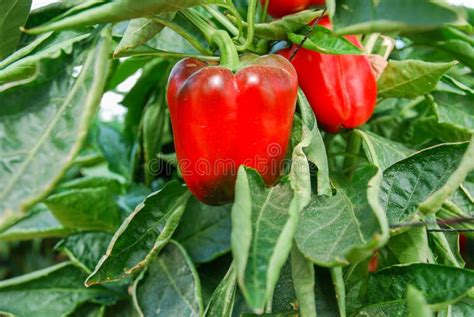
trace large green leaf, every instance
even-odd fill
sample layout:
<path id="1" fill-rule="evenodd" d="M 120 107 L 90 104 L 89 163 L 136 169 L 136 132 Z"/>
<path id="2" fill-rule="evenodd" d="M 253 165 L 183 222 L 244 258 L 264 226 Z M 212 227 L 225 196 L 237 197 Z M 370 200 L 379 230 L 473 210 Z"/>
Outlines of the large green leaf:
<path id="1" fill-rule="evenodd" d="M 474 282 L 474 272 L 469 270 L 433 264 L 412 264 L 408 265 L 393 266 L 373 274 L 370 278 L 368 286 L 368 299 L 369 303 L 373 304 L 402 299 L 404 300 L 409 284 L 421 291 L 429 304 L 444 304 L 453 302 L 459 299 L 472 289 Z"/>
<path id="2" fill-rule="evenodd" d="M 403 317 L 406 317 L 408 314 L 408 309 L 407 304 L 405 300 L 397 300 L 395 301 L 384 302 L 364 307 L 357 311 L 354 315 L 359 317 L 378 316 Z"/>
<path id="3" fill-rule="evenodd" d="M 114 55 L 116 55 L 123 51 L 139 46 L 145 43 L 152 38 L 161 31 L 165 26 L 150 19 L 144 18 L 138 18 L 130 21 L 126 31 L 123 36 L 116 48 L 115 47 Z"/>
<path id="4" fill-rule="evenodd" d="M 107 304 L 113 303 L 117 298 L 117 294 L 100 286 L 87 288 L 84 287 L 83 283 L 86 276 L 80 269 L 68 262 L 66 262 L 39 271 L 0 282 L 0 312 L 9 313 L 18 316 L 35 316 L 40 317 L 61 316 L 65 316 L 71 313 L 81 304 L 88 301 L 92 301 Z"/>
<path id="5" fill-rule="evenodd" d="M 408 155 L 412 153 L 413 151 L 407 148 L 402 144 L 383 137 L 369 131 L 355 130 L 356 133 L 362 138 L 363 142 L 363 147 L 366 154 L 370 162 L 381 169 L 382 171 L 386 169 L 390 166 L 399 161 L 405 159 Z"/>
<path id="6" fill-rule="evenodd" d="M 40 26 L 27 30 L 30 33 L 34 34 L 65 29 L 102 23 L 116 22 L 160 14 L 167 12 L 172 12 L 189 7 L 201 4 L 216 2 L 219 0 L 175 0 L 171 2 L 166 0 L 143 0 L 139 1 L 131 0 L 117 0 L 113 1 L 105 1 L 91 7 L 84 7 L 81 3 L 64 14 Z"/>
<path id="7" fill-rule="evenodd" d="M 298 302 L 293 281 L 292 273 L 292 269 L 290 259 L 288 259 L 283 267 L 282 267 L 279 278 L 273 292 L 273 295 L 271 301 L 269 301 L 266 307 L 266 311 L 270 311 L 275 314 L 281 313 L 282 314 L 286 314 L 291 312 L 297 313 L 297 307 L 296 303 Z"/>
<path id="8" fill-rule="evenodd" d="M 100 230 L 112 232 L 117 228 L 120 223 L 120 217 L 119 208 L 115 200 L 114 193 L 110 191 L 109 187 L 101 186 L 97 187 L 78 189 L 72 189 L 56 194 L 50 196 L 44 201 L 53 214 L 61 223 L 64 227 L 85 230 Z"/>
<path id="9" fill-rule="evenodd" d="M 420 263 L 428 263 L 433 262 L 431 251 L 428 244 L 428 237 L 425 227 L 414 227 L 400 234 L 393 236 L 386 245 L 386 250 L 396 259 L 399 264 Z"/>
<path id="10" fill-rule="evenodd" d="M 177 240 L 186 250 L 195 263 L 209 262 L 230 250 L 231 220 L 230 214 L 231 205 L 227 205 L 215 207 L 206 205 L 198 201 L 196 198 L 192 197 L 187 204 L 186 209 L 181 219 L 179 226 L 173 239 Z"/>
<path id="11" fill-rule="evenodd" d="M 133 294 L 135 303 L 142 316 L 201 316 L 203 312 L 203 307 L 201 295 L 201 289 L 199 277 L 190 259 L 183 248 L 175 242 L 171 242 L 158 256 L 154 255 L 147 268 L 134 284 Z"/>
<path id="12" fill-rule="evenodd" d="M 74 231 L 74 229 L 66 228 L 58 221 L 47 207 L 41 204 L 36 206 L 24 216 L 11 224 L 7 226 L 0 231 L 0 240 L 27 240 L 37 238 L 62 237 Z"/>
<path id="13" fill-rule="evenodd" d="M 239 285 L 248 304 L 257 312 L 262 312 L 267 301 L 272 294 L 282 268 L 289 254 L 299 215 L 299 201 L 287 180 L 274 187 L 266 188 L 262 179 L 257 172 L 249 168 L 241 167 L 239 170 L 236 185 L 235 201 L 232 210 L 232 228 L 231 243 Z"/>
<path id="14" fill-rule="evenodd" d="M 427 102 L 431 108 L 428 115 L 419 119 L 414 122 L 414 133 L 417 138 L 422 141 L 435 137 L 445 142 L 450 142 L 465 141 L 469 140 L 474 132 L 474 108 L 467 106 L 474 102 L 474 98 L 467 96 L 460 96 L 453 94 L 434 93 L 433 97 L 429 96 Z"/>
<path id="15" fill-rule="evenodd" d="M 388 237 L 388 229 L 387 220 L 378 200 L 381 173 L 373 166 L 368 166 L 357 171 L 350 182 L 345 181 L 340 184 L 336 184 L 337 193 L 332 196 L 313 196 L 310 203 L 302 212 L 295 239 L 299 248 L 306 258 L 320 265 L 327 266 L 348 264 L 350 260 L 359 260 L 370 255 L 373 249 L 379 247 L 385 243 Z"/>
<path id="16" fill-rule="evenodd" d="M 62 53 L 55 59 L 42 60 L 35 76 L 25 82 L 0 85 L 0 128 L 3 132 L 0 140 L 1 152 L 0 180 L 3 186 L 0 192 L 0 219 L 16 214 L 47 195 L 62 176 L 74 157 L 78 152 L 86 136 L 89 125 L 95 113 L 105 85 L 110 49 L 110 29 L 106 28 L 98 36 L 74 45 L 74 50 L 70 54 Z M 73 73 L 79 59 L 84 61 L 79 74 Z"/>
<path id="17" fill-rule="evenodd" d="M 298 34 L 294 33 L 288 33 L 288 39 L 296 45 L 300 45 L 304 39 L 302 47 L 307 49 L 325 54 L 337 54 L 358 55 L 363 53 L 361 49 L 356 46 L 344 37 L 338 36 L 328 29 L 322 26 L 316 25 L 310 35 L 306 37 L 306 35 L 311 29 L 309 26 L 303 27 Z"/>
<path id="18" fill-rule="evenodd" d="M 1 37 L 0 46 L 0 60 L 3 59 L 16 49 L 18 41 L 20 37 L 20 29 L 26 22 L 30 9 L 32 0 L 3 0 L 0 4 L 0 39 Z"/>
<path id="19" fill-rule="evenodd" d="M 129 276 L 142 268 L 167 244 L 178 224 L 190 194 L 186 188 L 175 182 L 170 182 L 163 189 L 148 196 L 122 224 L 115 234 L 110 243 L 106 253 L 102 258 L 91 275 L 87 278 L 87 284 L 90 285 L 118 280 Z"/>
<path id="20" fill-rule="evenodd" d="M 15 81 L 28 78 L 34 76 L 39 70 L 42 63 L 42 59 L 58 59 L 62 50 L 70 55 L 74 47 L 74 43 L 80 42 L 90 36 L 90 29 L 81 29 L 79 30 L 71 30 L 55 33 L 47 33 L 37 37 L 35 40 L 0 62 L 0 84 L 11 81 Z"/>
<path id="21" fill-rule="evenodd" d="M 385 170 L 380 192 L 380 200 L 391 225 L 412 220 L 419 207 L 425 212 L 436 212 L 444 201 L 457 189 L 464 179 L 468 172 L 472 169 L 474 146 L 470 146 L 466 143 L 455 143 L 436 146 L 417 153 L 391 166 Z"/>
<path id="22" fill-rule="evenodd" d="M 276 19 L 268 23 L 257 23 L 255 26 L 255 34 L 260 37 L 270 40 L 286 40 L 288 33 L 293 33 L 308 25 L 313 20 L 321 15 L 321 11 L 307 10 L 300 12 L 282 17 L 283 18 Z M 245 22 L 243 26 L 246 26 Z"/>
<path id="23" fill-rule="evenodd" d="M 431 92 L 436 86 L 441 77 L 454 66 L 458 62 L 446 63 L 431 63 L 415 60 L 406 60 L 400 61 L 390 60 L 387 67 L 378 81 L 378 92 L 379 96 L 387 98 L 414 98 Z"/>
<path id="24" fill-rule="evenodd" d="M 382 32 L 418 31 L 436 28 L 448 23 L 452 23 L 458 20 L 458 16 L 456 12 L 434 1 L 426 0 L 420 0 L 416 1 L 408 0 L 381 0 L 377 1 L 369 0 L 336 0 L 335 12 L 333 16 L 334 29 L 341 34 L 352 34 Z"/>
<path id="25" fill-rule="evenodd" d="M 112 234 L 101 232 L 85 232 L 87 233 L 82 233 L 71 235 L 62 240 L 56 245 L 55 249 L 64 252 L 76 265 L 80 267 L 86 272 L 90 274 L 102 256 L 106 252 L 108 244 L 112 237 Z"/>

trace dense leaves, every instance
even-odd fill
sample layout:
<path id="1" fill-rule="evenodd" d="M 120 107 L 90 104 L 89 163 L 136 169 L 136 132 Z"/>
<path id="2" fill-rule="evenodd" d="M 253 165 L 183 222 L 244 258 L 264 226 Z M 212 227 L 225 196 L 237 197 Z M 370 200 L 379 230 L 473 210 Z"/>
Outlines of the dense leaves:
<path id="1" fill-rule="evenodd" d="M 83 285 L 85 275 L 80 269 L 69 263 L 65 262 L 46 269 L 28 274 L 21 277 L 6 280 L 0 283 L 0 311 L 21 316 L 64 316 L 74 311 L 74 309 L 84 302 L 91 301 L 107 304 L 111 304 L 117 299 L 119 294 L 101 287 L 85 288 Z M 34 305 L 17 305 L 21 303 L 34 303 Z"/>
<path id="2" fill-rule="evenodd" d="M 473 241 L 474 221 L 474 10 L 431 0 L 334 0 L 318 1 L 307 10 L 274 19 L 267 15 L 263 1 L 223 0 L 113 0 L 66 0 L 30 11 L 31 0 L 2 0 L 0 6 L 0 291 L 0 315 L 29 316 L 279 316 L 408 316 L 469 317 L 474 315 Z M 311 104 L 300 89 L 288 151 L 279 180 L 267 185 L 255 170 L 239 165 L 233 202 L 223 206 L 208 206 L 194 198 L 184 184 L 179 158 L 167 105 L 167 85 L 171 69 L 181 57 L 194 57 L 218 66 L 234 48 L 240 56 L 233 75 L 239 80 L 238 68 L 247 63 L 246 54 L 267 55 L 291 46 L 294 54 L 298 45 L 322 54 L 367 55 L 377 76 L 377 105 L 371 119 L 365 125 L 333 135 L 320 129 L 313 108 L 331 108 L 332 104 Z M 335 80 L 327 94 L 339 94 L 345 106 L 358 94 Z M 268 118 L 283 113 L 276 107 L 270 117 L 255 107 L 249 119 L 279 129 Z M 197 114 L 184 122 L 193 133 L 184 135 L 185 142 L 206 128 Z M 310 23 L 324 13 L 330 16 L 334 31 Z M 210 97 L 203 102 L 202 113 L 214 110 L 220 103 Z M 356 47 L 343 36 L 356 35 L 362 46 Z M 340 115 L 355 119 L 349 105 Z M 347 68 L 327 69 L 344 77 Z M 219 154 L 221 149 L 204 147 L 203 151 Z M 237 133 L 235 142 L 250 142 Z M 255 132 L 242 125 L 246 136 Z M 218 143 L 227 148 L 239 145 Z M 219 42 L 225 34 L 226 46 Z"/>

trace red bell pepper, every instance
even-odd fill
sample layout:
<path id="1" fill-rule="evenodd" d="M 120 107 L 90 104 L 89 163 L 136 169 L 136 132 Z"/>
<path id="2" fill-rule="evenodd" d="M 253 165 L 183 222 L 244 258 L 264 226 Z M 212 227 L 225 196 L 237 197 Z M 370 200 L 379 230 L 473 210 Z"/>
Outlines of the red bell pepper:
<path id="1" fill-rule="evenodd" d="M 240 164 L 257 169 L 269 186 L 280 177 L 281 166 L 286 154 L 291 132 L 297 96 L 298 81 L 295 69 L 286 59 L 277 55 L 247 58 L 243 63 L 239 63 L 236 51 L 232 62 L 224 61 L 221 56 L 221 67 L 195 58 L 185 59 L 176 64 L 170 75 L 167 96 L 174 136 L 175 148 L 183 177 L 190 190 L 198 199 L 207 204 L 216 205 L 227 203 L 233 199 L 236 175 Z"/>
<path id="2" fill-rule="evenodd" d="M 342 128 L 355 128 L 367 122 L 373 113 L 376 104 L 377 88 L 376 78 L 373 72 L 368 57 L 361 55 L 329 55 L 301 48 L 292 60 L 298 74 L 300 86 L 304 92 L 321 126 L 328 132 L 335 133 Z M 289 58 L 296 47 L 292 47 L 279 52 L 282 56 Z M 325 16 L 318 24 L 328 28 L 332 28 L 329 19 Z M 348 40 L 359 47 L 363 47 L 355 36 L 345 36 Z"/>
<path id="3" fill-rule="evenodd" d="M 290 14 L 298 12 L 307 9 L 312 6 L 320 6 L 325 4 L 325 0 L 260 0 L 262 5 L 265 6 L 267 1 L 269 1 L 268 6 L 268 12 L 272 17 L 277 18 Z"/>

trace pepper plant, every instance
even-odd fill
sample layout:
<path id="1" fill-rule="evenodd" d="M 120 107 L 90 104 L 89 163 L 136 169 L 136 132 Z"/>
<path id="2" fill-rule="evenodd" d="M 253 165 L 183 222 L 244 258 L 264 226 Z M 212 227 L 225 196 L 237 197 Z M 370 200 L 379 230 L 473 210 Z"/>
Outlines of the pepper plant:
<path id="1" fill-rule="evenodd" d="M 325 1 L 241 0 L 65 0 L 31 11 L 31 0 L 2 0 L 0 14 L 0 312 L 9 316 L 359 316 L 474 316 L 474 277 L 472 251 L 460 249 L 460 234 L 467 250 L 474 225 L 474 10 L 429 0 L 329 0 Z M 125 115 L 106 119 L 102 114 L 111 94 L 121 95 Z M 130 90 L 122 87 L 136 77 Z"/>

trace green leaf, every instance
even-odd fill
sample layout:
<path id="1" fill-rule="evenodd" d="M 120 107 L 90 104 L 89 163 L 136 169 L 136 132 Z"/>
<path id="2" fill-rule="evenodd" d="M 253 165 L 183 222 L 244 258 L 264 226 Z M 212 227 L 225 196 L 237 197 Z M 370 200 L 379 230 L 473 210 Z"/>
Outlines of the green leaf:
<path id="1" fill-rule="evenodd" d="M 382 171 L 386 169 L 390 166 L 399 161 L 404 159 L 413 152 L 413 151 L 405 147 L 403 144 L 395 142 L 389 139 L 382 137 L 377 134 L 368 131 L 356 130 L 355 131 L 363 140 L 363 147 L 367 157 L 370 162 L 381 169 Z"/>
<path id="2" fill-rule="evenodd" d="M 294 147 L 292 155 L 292 163 L 290 175 L 292 186 L 300 200 L 300 209 L 306 206 L 309 202 L 311 195 L 311 186 L 310 171 L 308 161 L 314 163 L 318 168 L 318 194 L 328 195 L 331 193 L 331 189 L 329 177 L 329 170 L 325 146 L 320 132 L 317 125 L 316 119 L 307 99 L 301 89 L 298 90 L 298 103 L 302 117 L 302 128 L 301 137 L 298 144 Z"/>
<path id="3" fill-rule="evenodd" d="M 370 255 L 374 249 L 384 244 L 388 238 L 388 225 L 384 212 L 377 199 L 381 174 L 375 166 L 368 166 L 356 172 L 351 182 L 344 181 L 344 184 L 336 185 L 337 193 L 332 196 L 313 196 L 310 203 L 302 212 L 295 239 L 298 246 L 304 256 L 319 265 L 325 266 L 344 265 L 352 261 L 360 260 Z"/>
<path id="4" fill-rule="evenodd" d="M 111 241 L 112 235 L 108 233 L 100 232 L 90 232 L 86 233 L 82 233 L 71 235 L 62 240 L 56 245 L 55 249 L 65 253 L 77 266 L 82 268 L 86 273 L 90 274 L 102 256 L 106 252 L 108 243 Z"/>
<path id="5" fill-rule="evenodd" d="M 409 312 L 409 317 L 429 317 L 434 316 L 424 297 L 423 293 L 418 290 L 413 286 L 409 285 L 407 291 L 407 295 L 406 295 Z"/>
<path id="6" fill-rule="evenodd" d="M 42 205 L 36 206 L 23 217 L 11 224 L 7 226 L 0 231 L 0 240 L 28 240 L 36 238 L 41 238 L 62 237 L 72 232 L 73 230 L 69 228 L 65 228 L 54 216 L 46 206 Z"/>
<path id="7" fill-rule="evenodd" d="M 468 147 L 468 143 L 455 143 L 451 144 L 444 144 L 421 151 L 391 166 L 385 170 L 380 192 L 380 201 L 387 215 L 390 224 L 393 225 L 406 222 L 412 220 L 421 204 L 430 197 L 434 197 L 422 206 L 424 212 L 436 212 L 437 205 L 446 195 L 452 193 L 460 185 L 468 171 L 465 165 L 472 164 L 467 160 L 471 154 L 466 151 Z M 439 191 L 441 191 L 436 196 L 432 196 Z"/>
<path id="8" fill-rule="evenodd" d="M 231 205 L 227 205 L 215 207 L 206 205 L 198 201 L 196 198 L 192 197 L 188 202 L 178 228 L 173 238 L 178 241 L 185 248 L 192 259 L 194 263 L 200 263 L 209 262 L 221 255 L 227 253 L 230 249 L 231 223 Z"/>
<path id="9" fill-rule="evenodd" d="M 358 55 L 363 53 L 362 50 L 345 38 L 337 35 L 330 30 L 322 26 L 316 25 L 313 30 L 302 45 L 303 48 L 325 54 L 337 54 Z M 288 33 L 288 39 L 295 44 L 298 45 L 305 39 L 306 35 L 311 29 L 309 26 L 305 26 L 297 33 Z"/>
<path id="10" fill-rule="evenodd" d="M 70 263 L 66 262 L 45 269 L 0 282 L 0 311 L 19 316 L 33 316 L 38 317 L 65 316 L 70 314 L 81 304 L 85 302 L 92 301 L 105 304 L 112 304 L 117 298 L 117 294 L 100 286 L 96 287 L 85 288 L 83 284 L 86 275 L 79 269 Z"/>
<path id="11" fill-rule="evenodd" d="M 115 1 L 106 1 L 90 7 L 79 4 L 61 16 L 46 23 L 40 26 L 27 30 L 28 33 L 35 34 L 51 31 L 55 31 L 82 26 L 115 22 L 155 15 L 168 12 L 172 12 L 189 7 L 207 3 L 217 2 L 212 0 L 176 0 L 172 2 L 165 0 L 144 0 L 140 1 L 128 0 L 117 0 Z"/>
<path id="12" fill-rule="evenodd" d="M 294 244 L 291 254 L 291 268 L 293 283 L 298 302 L 299 310 L 301 317 L 307 317 L 316 316 L 316 305 L 314 287 L 315 289 L 315 277 L 314 266 L 311 262 L 304 258 L 303 254 L 298 249 Z"/>
<path id="13" fill-rule="evenodd" d="M 204 316 L 207 317 L 231 317 L 232 315 L 235 298 L 237 281 L 236 276 L 234 265 L 231 265 L 226 275 L 214 292 L 205 311 Z"/>
<path id="14" fill-rule="evenodd" d="M 465 263 L 460 253 L 459 242 L 459 235 L 448 232 L 429 232 L 429 243 L 433 254 L 436 259 L 436 263 L 456 267 L 464 267 Z M 439 229 L 441 228 L 437 225 L 431 227 L 435 229 Z M 442 219 L 442 218 L 437 215 L 438 219 Z M 469 223 L 466 224 L 469 226 Z"/>
<path id="15" fill-rule="evenodd" d="M 408 0 L 399 0 L 395 2 L 391 0 L 381 0 L 377 1 L 367 0 L 340 0 L 336 2 L 335 12 L 332 18 L 335 31 L 340 34 L 380 33 L 397 32 L 410 32 L 427 30 L 436 28 L 448 23 L 455 23 L 458 19 L 458 14 L 447 6 L 428 0 L 420 0 L 416 1 Z"/>
<path id="16" fill-rule="evenodd" d="M 467 298 L 449 306 L 449 311 L 445 314 L 438 313 L 438 317 L 447 317 L 451 316 L 462 317 L 469 317 L 473 315 L 474 313 L 474 300 Z"/>
<path id="17" fill-rule="evenodd" d="M 470 291 L 474 283 L 474 272 L 466 269 L 456 268 L 434 264 L 418 264 L 402 265 L 393 266 L 377 272 L 370 277 L 367 291 L 369 303 L 373 304 L 395 300 L 404 299 L 409 285 L 411 285 L 421 291 L 425 297 L 428 304 L 433 305 L 437 304 L 438 308 L 442 304 L 446 304 L 457 301 Z"/>
<path id="18" fill-rule="evenodd" d="M 293 238 L 298 220 L 298 201 L 288 181 L 284 181 L 275 187 L 266 188 L 262 179 L 256 171 L 242 166 L 239 170 L 236 185 L 235 200 L 232 210 L 232 228 L 231 243 L 239 285 L 246 300 L 256 313 L 261 313 L 265 304 L 270 298 L 279 276 L 281 270 L 290 252 Z"/>
<path id="19" fill-rule="evenodd" d="M 453 67 L 458 62 L 444 63 L 431 63 L 415 60 L 406 60 L 400 61 L 390 60 L 387 67 L 378 81 L 378 96 L 386 98 L 413 98 L 424 95 L 435 89 L 441 77 Z"/>
<path id="20" fill-rule="evenodd" d="M 49 196 L 44 202 L 59 221 L 64 227 L 69 228 L 85 230 L 100 230 L 112 232 L 117 228 L 120 223 L 120 215 L 118 206 L 114 198 L 114 193 L 110 191 L 108 187 L 101 187 L 78 189 L 73 189 Z"/>
<path id="21" fill-rule="evenodd" d="M 419 263 L 426 263 L 433 262 L 431 251 L 428 244 L 428 239 L 427 232 L 425 227 L 414 227 L 400 234 L 391 237 L 386 246 L 387 251 L 393 255 L 400 264 Z"/>
<path id="22" fill-rule="evenodd" d="M 2 0 L 0 7 L 0 38 L 2 39 L 0 43 L 0 60 L 6 57 L 15 50 L 21 33 L 20 28 L 26 23 L 31 5 L 32 0 Z"/>
<path id="23" fill-rule="evenodd" d="M 255 34 L 260 37 L 270 40 L 286 40 L 289 33 L 293 33 L 308 25 L 312 21 L 316 18 L 320 16 L 321 12 L 319 11 L 308 10 L 304 11 L 282 17 L 283 18 L 276 19 L 268 23 L 258 23 L 254 26 L 255 30 Z M 246 26 L 245 22 L 243 26 Z"/>
<path id="24" fill-rule="evenodd" d="M 105 306 L 91 303 L 86 303 L 82 305 L 71 314 L 70 317 L 104 317 L 105 313 Z"/>
<path id="25" fill-rule="evenodd" d="M 270 311 L 275 314 L 280 314 L 278 313 L 286 314 L 290 312 L 297 313 L 298 309 L 298 302 L 292 277 L 292 269 L 290 259 L 288 259 L 285 263 L 280 272 L 280 275 L 274 289 L 271 301 L 268 302 L 265 309 L 268 313 Z"/>
<path id="26" fill-rule="evenodd" d="M 125 33 L 114 51 L 114 55 L 117 55 L 123 51 L 133 48 L 137 47 L 145 43 L 152 38 L 161 31 L 165 26 L 150 19 L 144 18 L 140 18 L 138 19 L 134 19 L 130 21 Z"/>
<path id="27" fill-rule="evenodd" d="M 201 316 L 203 312 L 203 307 L 201 295 L 201 289 L 199 277 L 190 259 L 183 248 L 175 242 L 171 242 L 158 256 L 154 256 L 147 268 L 134 284 L 133 295 L 135 304 L 142 316 Z"/>
<path id="28" fill-rule="evenodd" d="M 373 316 L 381 316 L 400 317 L 404 317 L 408 315 L 408 309 L 407 304 L 405 300 L 396 300 L 394 301 L 384 302 L 377 304 L 364 307 L 359 310 L 354 316 L 366 317 Z"/>
<path id="29" fill-rule="evenodd" d="M 114 281 L 127 277 L 146 266 L 155 255 L 167 244 L 178 224 L 190 194 L 186 188 L 175 182 L 170 182 L 163 189 L 148 196 L 122 224 L 113 237 L 107 249 L 107 251 L 86 281 L 87 285 L 91 285 Z"/>
<path id="30" fill-rule="evenodd" d="M 26 46 L 20 49 L 0 62 L 0 84 L 6 83 L 12 81 L 24 80 L 30 77 L 36 77 L 41 68 L 44 63 L 43 59 L 50 59 L 57 60 L 63 53 L 72 54 L 75 44 L 83 41 L 90 36 L 90 29 L 85 30 L 81 29 L 54 33 L 49 33 L 39 36 L 33 41 Z"/>
<path id="31" fill-rule="evenodd" d="M 0 194 L 0 219 L 16 214 L 46 196 L 62 176 L 74 157 L 78 152 L 86 136 L 88 128 L 97 108 L 105 85 L 110 47 L 110 29 L 104 29 L 96 40 L 78 43 L 72 54 L 61 53 L 57 60 L 42 60 L 38 74 L 23 84 L 7 87 L 0 85 L 0 128 L 4 131 L 8 131 L 8 139 L 1 137 L 2 148 L 0 158 L 3 163 L 0 168 L 0 181 L 3 185 Z M 83 65 L 78 76 L 73 76 L 73 68 L 77 62 L 76 58 L 84 58 Z"/>

